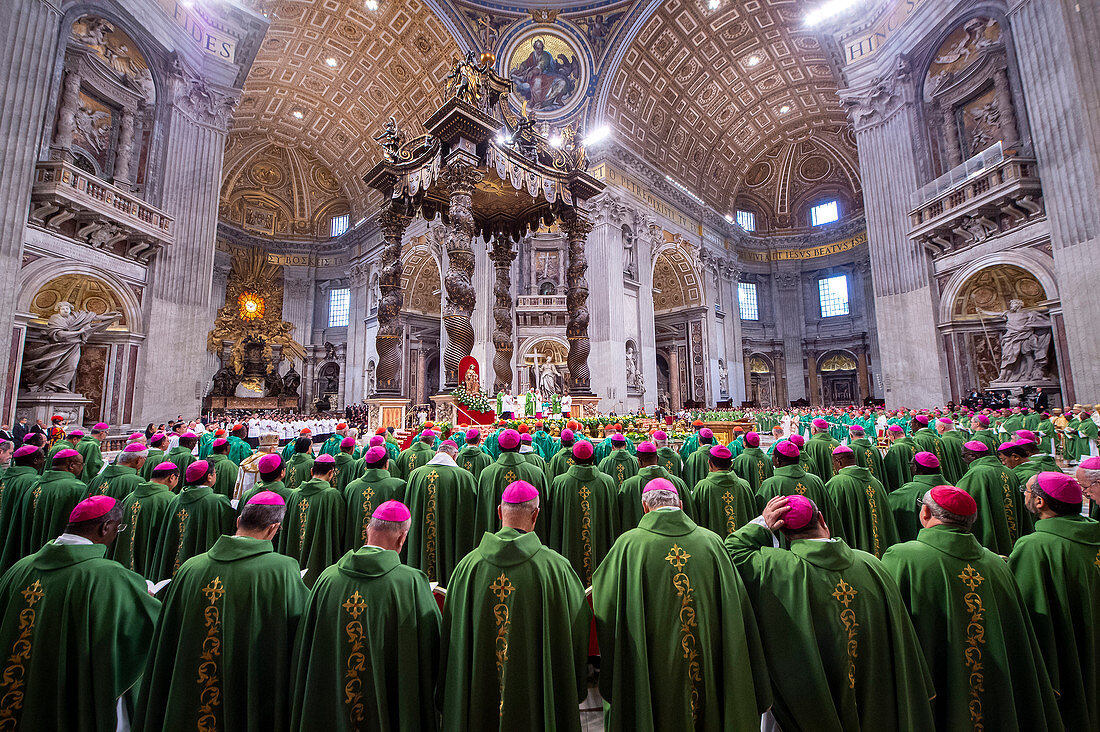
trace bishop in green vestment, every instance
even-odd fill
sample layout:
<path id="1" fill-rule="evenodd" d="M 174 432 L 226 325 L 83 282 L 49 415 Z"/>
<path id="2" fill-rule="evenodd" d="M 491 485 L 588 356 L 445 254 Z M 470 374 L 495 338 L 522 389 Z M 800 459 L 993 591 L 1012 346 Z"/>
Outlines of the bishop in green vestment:
<path id="1" fill-rule="evenodd" d="M 404 502 L 411 512 L 411 527 L 405 547 L 407 564 L 423 571 L 431 582 L 436 582 L 447 588 L 452 572 L 462 558 L 475 547 L 474 528 L 478 494 L 477 483 L 469 472 L 457 465 L 454 458 L 457 453 L 451 445 L 442 445 L 440 450 L 428 463 L 413 471 L 406 485 Z"/>
<path id="2" fill-rule="evenodd" d="M 643 514 L 641 495 L 644 488 L 652 479 L 663 478 L 671 481 L 676 488 L 680 497 L 682 510 L 691 518 L 695 518 L 695 505 L 692 493 L 681 479 L 674 476 L 659 464 L 659 451 L 652 451 L 641 446 L 647 443 L 640 443 L 637 457 L 640 467 L 637 475 L 628 479 L 618 490 L 618 519 L 617 532 L 620 534 L 637 526 Z"/>
<path id="3" fill-rule="evenodd" d="M 320 454 L 328 454 L 335 457 L 339 454 L 341 446 L 341 442 L 345 439 L 348 427 L 346 423 L 342 422 L 336 425 L 335 431 L 325 441 L 320 449 Z"/>
<path id="4" fill-rule="evenodd" d="M 1042 452 L 1037 442 L 1021 438 L 1016 443 L 1017 448 L 1023 452 L 1024 458 L 1011 468 L 1016 475 L 1020 485 L 1025 486 L 1031 477 L 1041 472 L 1062 472 L 1055 460 L 1050 454 Z"/>
<path id="5" fill-rule="evenodd" d="M 110 557 L 129 569 L 155 582 L 166 578 L 159 576 L 155 561 L 161 538 L 173 518 L 172 509 L 176 496 L 173 491 L 180 478 L 178 468 L 171 462 L 163 462 L 152 471 L 150 481 L 142 483 L 120 503 L 126 525 L 108 551 Z"/>
<path id="6" fill-rule="evenodd" d="M 139 472 L 143 480 L 149 480 L 154 467 L 165 461 L 165 449 L 168 443 L 166 434 L 160 433 L 155 433 L 149 440 L 148 454 L 145 462 L 142 468 Z"/>
<path id="7" fill-rule="evenodd" d="M 918 450 L 911 438 L 905 436 L 901 426 L 891 425 L 888 429 L 890 445 L 883 459 L 886 478 L 882 482 L 889 493 L 910 482 L 912 476 L 909 472 L 910 463 Z"/>
<path id="8" fill-rule="evenodd" d="M 940 436 L 943 455 L 941 459 L 941 470 L 948 484 L 955 485 L 965 471 L 961 456 L 962 446 L 966 440 L 964 434 L 953 428 L 954 422 L 949 418 L 939 418 L 936 424 L 936 429 Z"/>
<path id="9" fill-rule="evenodd" d="M 695 519 L 698 524 L 714 532 L 723 538 L 757 516 L 756 495 L 750 484 L 731 471 L 734 460 L 729 449 L 718 444 L 710 449 L 709 474 L 696 485 L 693 495 L 695 507 Z"/>
<path id="10" fill-rule="evenodd" d="M 338 452 L 334 455 L 336 470 L 334 481 L 334 487 L 342 493 L 349 483 L 360 477 L 363 470 L 362 463 L 353 456 L 353 452 L 356 448 L 355 439 L 351 437 L 345 437 L 340 443 Z"/>
<path id="11" fill-rule="evenodd" d="M 284 730 L 289 725 L 292 654 L 295 635 L 308 595 L 295 561 L 274 551 L 272 541 L 286 513 L 283 499 L 272 492 L 260 492 L 242 509 L 234 536 L 221 536 L 207 552 L 186 560 L 164 593 L 163 605 L 154 635 L 151 652 L 132 729 L 150 732 L 196 730 Z"/>
<path id="12" fill-rule="evenodd" d="M 815 474 L 806 472 L 800 465 L 801 458 L 799 449 L 792 441 L 784 440 L 776 444 L 772 457 L 773 463 L 773 476 L 764 481 L 757 492 L 757 505 L 762 507 L 772 499 L 778 496 L 802 495 L 812 500 L 819 509 L 834 536 L 841 537 L 840 531 L 842 524 L 833 499 L 826 491 L 823 483 Z"/>
<path id="13" fill-rule="evenodd" d="M 562 475 L 557 477 L 549 488 L 548 507 L 550 516 L 547 545 L 567 558 L 584 587 L 592 586 L 592 577 L 617 536 L 618 510 L 618 487 L 612 477 L 602 472 L 592 464 L 593 455 L 586 458 L 574 458 L 576 463 Z"/>
<path id="14" fill-rule="evenodd" d="M 759 625 L 775 701 L 770 713 L 782 729 L 821 732 L 930 732 L 935 729 L 929 701 L 935 693 L 918 639 L 895 583 L 881 563 L 874 556 L 851 548 L 841 539 L 832 538 L 817 506 L 804 496 L 776 496 L 765 506 L 763 515 L 726 538 L 725 545 L 746 586 Z M 790 544 L 789 550 L 774 547 L 776 530 L 781 530 Z"/>
<path id="15" fill-rule="evenodd" d="M 483 470 L 478 481 L 478 492 L 477 509 L 474 526 L 474 538 L 478 537 L 487 532 L 492 533 L 498 525 L 496 508 L 506 487 L 517 480 L 522 480 L 534 485 L 539 492 L 541 505 L 545 506 L 547 485 L 544 472 L 525 460 L 519 452 L 520 440 L 519 433 L 514 430 L 508 429 L 502 431 L 498 437 L 498 442 L 501 452 L 495 461 Z M 536 530 L 541 538 L 545 536 L 545 529 L 548 511 L 540 511 Z"/>
<path id="16" fill-rule="evenodd" d="M 391 501 L 380 505 L 371 519 L 365 545 L 348 553 L 321 574 L 309 597 L 295 649 L 295 672 L 290 696 L 294 700 L 290 729 L 296 732 L 378 730 L 413 730 L 432 732 L 439 726 L 434 701 L 440 655 L 440 612 L 424 572 L 401 564 L 399 554 L 410 526 L 410 513 L 402 503 Z"/>
<path id="17" fill-rule="evenodd" d="M 940 462 L 942 466 L 946 458 L 942 440 L 936 431 L 931 425 L 931 418 L 927 415 L 919 414 L 914 416 L 910 426 L 912 438 L 918 452 L 929 452 L 935 455 Z"/>
<path id="18" fill-rule="evenodd" d="M 1030 478 L 1024 495 L 1025 505 L 1037 518 L 1033 533 L 1020 538 L 1016 543 L 1009 558 L 1009 566 L 1015 578 L 1033 626 L 1038 645 L 1056 691 L 1062 720 L 1067 730 L 1094 730 L 1100 728 L 1100 523 L 1081 515 L 1082 487 L 1068 476 L 1057 471 L 1040 473 Z"/>
<path id="19" fill-rule="evenodd" d="M 66 435 L 63 439 L 59 439 L 50 446 L 46 454 L 45 469 L 48 470 L 53 468 L 52 462 L 57 453 L 65 449 L 75 449 L 76 445 L 83 439 L 84 435 L 83 431 L 79 430 L 73 430 Z"/>
<path id="20" fill-rule="evenodd" d="M 760 730 L 760 715 L 772 704 L 767 669 L 755 619 L 744 587 L 718 536 L 695 523 L 682 512 L 676 488 L 666 479 L 650 480 L 642 496 L 645 514 L 637 526 L 621 535 L 596 573 L 592 595 L 601 657 L 600 690 L 606 704 L 605 729 L 654 732 L 665 730 Z"/>
<path id="21" fill-rule="evenodd" d="M 587 696 L 586 672 L 591 614 L 581 583 L 567 560 L 542 543 L 534 531 L 540 504 L 539 491 L 529 483 L 519 480 L 506 490 L 497 509 L 503 529 L 483 535 L 477 548 L 460 561 L 451 578 L 443 608 L 439 700 L 444 729 L 457 732 L 538 730 L 580 732 L 579 702 Z"/>
<path id="22" fill-rule="evenodd" d="M 985 444 L 979 441 L 971 441 L 964 444 L 963 460 L 967 465 L 967 472 L 956 485 L 970 494 L 978 504 L 978 513 L 973 529 L 973 534 L 981 545 L 1000 555 L 1007 557 L 1011 552 L 1012 546 L 1021 535 L 1030 533 L 1032 520 L 1023 505 L 1016 475 L 1002 464 L 998 458 L 985 452 Z"/>
<path id="23" fill-rule="evenodd" d="M 839 443 L 830 436 L 828 422 L 820 418 L 813 420 L 811 425 L 812 435 L 801 449 L 803 455 L 810 463 L 811 471 L 825 483 L 834 475 L 833 470 L 832 451 Z"/>
<path id="24" fill-rule="evenodd" d="M 49 541 L 57 537 L 65 527 L 70 513 L 85 496 L 86 487 L 79 477 L 83 469 L 83 457 L 74 449 L 64 449 L 55 454 L 52 469 L 45 470 L 35 487 L 23 496 L 21 511 L 22 534 L 25 540 L 20 556 L 26 556 L 38 550 Z"/>
<path id="25" fill-rule="evenodd" d="M 946 484 L 940 470 L 940 463 L 932 453 L 918 452 L 914 457 L 911 467 L 912 480 L 900 488 L 888 494 L 887 503 L 891 511 L 898 534 L 898 542 L 915 540 L 922 527 L 919 516 L 923 498 L 930 489 Z"/>
<path id="26" fill-rule="evenodd" d="M 689 455 L 684 464 L 682 477 L 689 490 L 693 490 L 696 483 L 703 479 L 709 471 L 709 451 L 714 442 L 713 435 L 709 429 L 703 428 L 698 434 L 698 447 Z"/>
<path id="27" fill-rule="evenodd" d="M 247 435 L 247 429 L 242 425 L 237 424 L 233 426 L 228 441 L 230 445 L 228 456 L 231 461 L 238 466 L 248 457 L 252 454 L 252 449 L 245 439 Z"/>
<path id="28" fill-rule="evenodd" d="M 29 538 L 26 533 L 32 525 L 24 519 L 24 505 L 40 481 L 40 473 L 45 463 L 45 454 L 42 449 L 31 445 L 23 445 L 15 451 L 11 466 L 0 480 L 0 573 L 5 571 L 26 554 L 26 547 L 29 543 Z"/>
<path id="29" fill-rule="evenodd" d="M 286 484 L 288 489 L 293 490 L 303 483 L 311 479 L 314 459 L 312 453 L 312 441 L 307 437 L 299 437 L 294 444 L 294 451 L 286 466 Z"/>
<path id="30" fill-rule="evenodd" d="M 893 546 L 883 558 L 883 564 L 896 581 L 923 647 L 937 695 L 932 702 L 937 730 L 979 729 L 1013 731 L 1062 730 L 1049 678 L 1018 588 L 1005 561 L 980 545 L 969 530 L 979 509 L 973 498 L 959 487 L 943 486 L 927 492 L 921 511 L 922 528 L 916 540 Z"/>
<path id="31" fill-rule="evenodd" d="M 979 414 L 972 417 L 971 424 L 972 435 L 971 440 L 975 440 L 983 443 L 991 454 L 995 453 L 996 449 L 1000 444 L 990 427 L 990 420 L 988 416 L 984 414 Z"/>
<path id="32" fill-rule="evenodd" d="M 279 453 L 270 453 L 260 457 L 256 464 L 258 471 L 258 480 L 252 487 L 242 495 L 238 506 L 241 511 L 253 496 L 260 492 L 269 491 L 276 493 L 286 501 L 289 499 L 291 490 L 285 485 L 286 467 Z"/>
<path id="33" fill-rule="evenodd" d="M 235 491 L 239 472 L 239 465 L 230 459 L 229 454 L 231 446 L 228 441 L 219 439 L 213 442 L 208 461 L 215 469 L 216 479 L 213 488 L 214 492 L 232 499 Z"/>
<path id="34" fill-rule="evenodd" d="M 103 461 L 100 446 L 101 442 L 107 435 L 106 425 L 101 423 L 93 427 L 91 435 L 85 435 L 76 445 L 76 449 L 81 455 L 84 460 L 83 471 L 79 477 L 87 486 L 98 475 L 103 467 Z"/>
<path id="35" fill-rule="evenodd" d="M 119 454 L 117 463 L 105 466 L 88 486 L 87 495 L 108 495 L 117 500 L 121 501 L 140 485 L 144 482 L 139 473 L 144 464 L 148 453 L 144 446 L 136 442 L 129 445 Z"/>
<path id="36" fill-rule="evenodd" d="M 192 452 L 197 442 L 197 437 L 192 433 L 188 432 L 180 436 L 178 446 L 169 450 L 165 457 L 166 460 L 175 463 L 180 470 L 181 475 L 185 474 L 187 467 L 192 463 L 196 461 L 196 456 Z"/>
<path id="37" fill-rule="evenodd" d="M 849 429 L 850 440 L 849 445 L 856 454 L 857 465 L 868 469 L 874 477 L 880 481 L 885 488 L 889 488 L 882 454 L 877 445 L 877 440 L 874 436 L 868 437 L 863 427 L 859 425 L 851 425 Z"/>
<path id="38" fill-rule="evenodd" d="M 298 561 L 300 569 L 307 570 L 303 581 L 311 588 L 325 569 L 336 562 L 344 552 L 346 528 L 346 507 L 344 495 L 330 485 L 335 471 L 335 461 L 332 455 L 318 455 L 311 468 L 311 478 L 293 490 L 287 502 L 287 514 L 279 544 L 280 551 Z"/>
<path id="39" fill-rule="evenodd" d="M 431 430 L 425 430 L 408 448 L 400 453 L 396 461 L 393 473 L 396 477 L 407 479 L 413 470 L 425 464 L 431 459 L 435 452 L 432 446 L 436 438 L 435 433 Z"/>
<path id="40" fill-rule="evenodd" d="M 547 464 L 545 473 L 548 483 L 552 483 L 557 477 L 565 473 L 574 463 L 572 455 L 572 451 L 575 444 L 574 433 L 569 428 L 562 431 L 560 444 L 560 448 L 551 458 Z"/>
<path id="41" fill-rule="evenodd" d="M 703 422 L 699 420 L 692 420 L 692 426 L 694 431 L 684 442 L 681 446 L 678 452 L 682 462 L 686 464 L 687 458 L 697 450 L 699 443 L 699 433 L 703 428 Z"/>
<path id="42" fill-rule="evenodd" d="M 343 546 L 353 551 L 366 544 L 368 523 L 376 508 L 388 500 L 404 500 L 405 481 L 390 475 L 388 455 L 384 447 L 370 447 L 364 459 L 364 470 L 362 475 L 348 484 L 342 491 L 346 506 L 345 511 L 346 523 Z"/>
<path id="43" fill-rule="evenodd" d="M 155 576 L 163 579 L 173 577 L 181 565 L 189 558 L 205 552 L 212 547 L 220 536 L 233 532 L 236 513 L 227 497 L 213 492 L 213 486 L 216 476 L 214 468 L 206 461 L 194 461 L 184 473 L 186 487 L 174 498 L 169 510 L 170 519 L 161 536 L 154 561 Z"/>
<path id="44" fill-rule="evenodd" d="M 871 475 L 870 471 L 855 464 L 855 455 L 851 448 L 839 445 L 833 452 L 833 464 L 837 474 L 825 484 L 825 489 L 835 503 L 841 520 L 839 531 L 851 548 L 869 552 L 880 558 L 889 546 L 897 542 L 898 536 L 885 491 L 881 483 Z"/>
<path id="45" fill-rule="evenodd" d="M 19 561 L 0 578 L 0 648 L 4 648 L 4 670 L 0 677 L 0 719 L 8 729 L 98 732 L 117 729 L 119 699 L 136 684 L 144 668 L 160 603 L 149 595 L 144 579 L 104 556 L 123 519 L 116 501 L 104 495 L 83 500 L 63 527 L 65 531 L 30 556 Z"/>
<path id="46" fill-rule="evenodd" d="M 613 435 L 611 444 L 612 448 L 611 452 L 599 462 L 598 468 L 600 472 L 611 477 L 615 484 L 616 490 L 629 478 L 637 474 L 638 470 L 638 461 L 626 448 L 625 436 L 618 434 Z"/>
<path id="47" fill-rule="evenodd" d="M 760 435 L 755 432 L 748 432 L 744 438 L 744 450 L 734 458 L 731 468 L 736 475 L 747 482 L 754 493 L 758 491 L 763 481 L 772 476 L 773 472 L 771 460 L 760 448 Z"/>
<path id="48" fill-rule="evenodd" d="M 658 464 L 665 470 L 672 475 L 678 478 L 682 478 L 683 466 L 683 461 L 679 453 L 668 445 L 667 440 L 667 433 L 661 430 L 658 430 L 653 433 L 653 442 L 657 446 Z"/>

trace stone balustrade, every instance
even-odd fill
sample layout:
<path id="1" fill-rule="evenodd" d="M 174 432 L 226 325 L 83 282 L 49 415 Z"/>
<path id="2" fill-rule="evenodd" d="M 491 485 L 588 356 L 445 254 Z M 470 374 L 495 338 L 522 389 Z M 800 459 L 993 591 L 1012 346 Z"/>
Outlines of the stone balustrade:
<path id="1" fill-rule="evenodd" d="M 564 311 L 566 308 L 566 295 L 521 295 L 516 297 L 516 310 L 557 311 Z"/>

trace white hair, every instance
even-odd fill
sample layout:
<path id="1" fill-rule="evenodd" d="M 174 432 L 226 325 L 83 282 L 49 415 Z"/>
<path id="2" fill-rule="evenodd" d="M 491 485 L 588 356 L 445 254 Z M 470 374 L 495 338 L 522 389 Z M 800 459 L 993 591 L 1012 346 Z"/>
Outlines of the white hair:
<path id="1" fill-rule="evenodd" d="M 929 508 L 934 518 L 944 523 L 957 526 L 966 530 L 970 531 L 976 521 L 977 515 L 963 516 L 949 511 L 938 504 L 931 496 L 931 489 L 922 496 L 922 504 Z"/>
<path id="2" fill-rule="evenodd" d="M 681 505 L 680 497 L 676 491 L 654 489 L 643 493 L 642 496 L 642 501 L 645 506 L 651 509 L 670 506 L 679 508 Z"/>
<path id="3" fill-rule="evenodd" d="M 129 465 L 135 462 L 140 458 L 148 458 L 148 450 L 142 450 L 140 451 L 136 451 L 122 452 L 119 457 L 118 461 L 120 464 Z"/>

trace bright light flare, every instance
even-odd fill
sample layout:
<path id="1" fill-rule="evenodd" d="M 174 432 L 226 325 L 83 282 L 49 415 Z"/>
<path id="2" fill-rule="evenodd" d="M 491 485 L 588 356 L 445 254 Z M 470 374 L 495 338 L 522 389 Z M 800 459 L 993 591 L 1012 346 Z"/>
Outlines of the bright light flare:
<path id="1" fill-rule="evenodd" d="M 610 137 L 611 132 L 608 126 L 601 126 L 585 137 L 582 143 L 587 147 L 591 147 L 601 142 Z"/>
<path id="2" fill-rule="evenodd" d="M 804 22 L 811 27 L 842 13 L 863 0 L 829 0 L 805 15 Z"/>

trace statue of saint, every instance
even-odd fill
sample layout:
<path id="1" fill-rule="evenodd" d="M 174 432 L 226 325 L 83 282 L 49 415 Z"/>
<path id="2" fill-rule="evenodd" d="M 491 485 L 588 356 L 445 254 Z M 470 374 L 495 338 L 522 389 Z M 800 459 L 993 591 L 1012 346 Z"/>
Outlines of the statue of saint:
<path id="1" fill-rule="evenodd" d="M 997 382 L 1018 382 L 1043 380 L 1048 358 L 1048 351 L 1052 336 L 1050 318 L 1037 309 L 1023 309 L 1023 301 L 1014 299 L 1009 302 L 1008 310 L 1003 312 L 992 312 L 976 308 L 981 315 L 1005 320 L 1006 328 L 1000 339 L 1001 351 L 1000 371 Z"/>
<path id="2" fill-rule="evenodd" d="M 61 302 L 56 313 L 49 318 L 43 331 L 44 341 L 27 347 L 23 361 L 22 385 L 30 392 L 68 392 L 76 372 L 81 356 L 81 347 L 86 344 L 91 336 L 105 330 L 122 315 L 117 312 L 109 312 L 102 315 L 89 311 L 75 311 L 69 302 Z"/>
<path id="3" fill-rule="evenodd" d="M 551 363 L 551 355 L 547 353 L 539 371 L 538 385 L 541 391 L 546 394 L 558 393 L 558 379 L 561 375 L 559 367 L 555 364 Z"/>
<path id="4" fill-rule="evenodd" d="M 626 345 L 626 382 L 629 387 L 637 387 L 641 384 L 642 380 L 641 374 L 637 364 L 636 352 L 633 344 Z"/>
<path id="5" fill-rule="evenodd" d="M 480 393 L 480 381 L 479 376 L 473 364 L 468 366 L 464 376 L 465 389 L 468 394 L 472 395 Z"/>
<path id="6" fill-rule="evenodd" d="M 718 371 L 720 386 L 720 391 L 723 395 L 728 394 L 728 369 L 725 365 L 723 360 L 719 358 L 718 365 Z"/>

